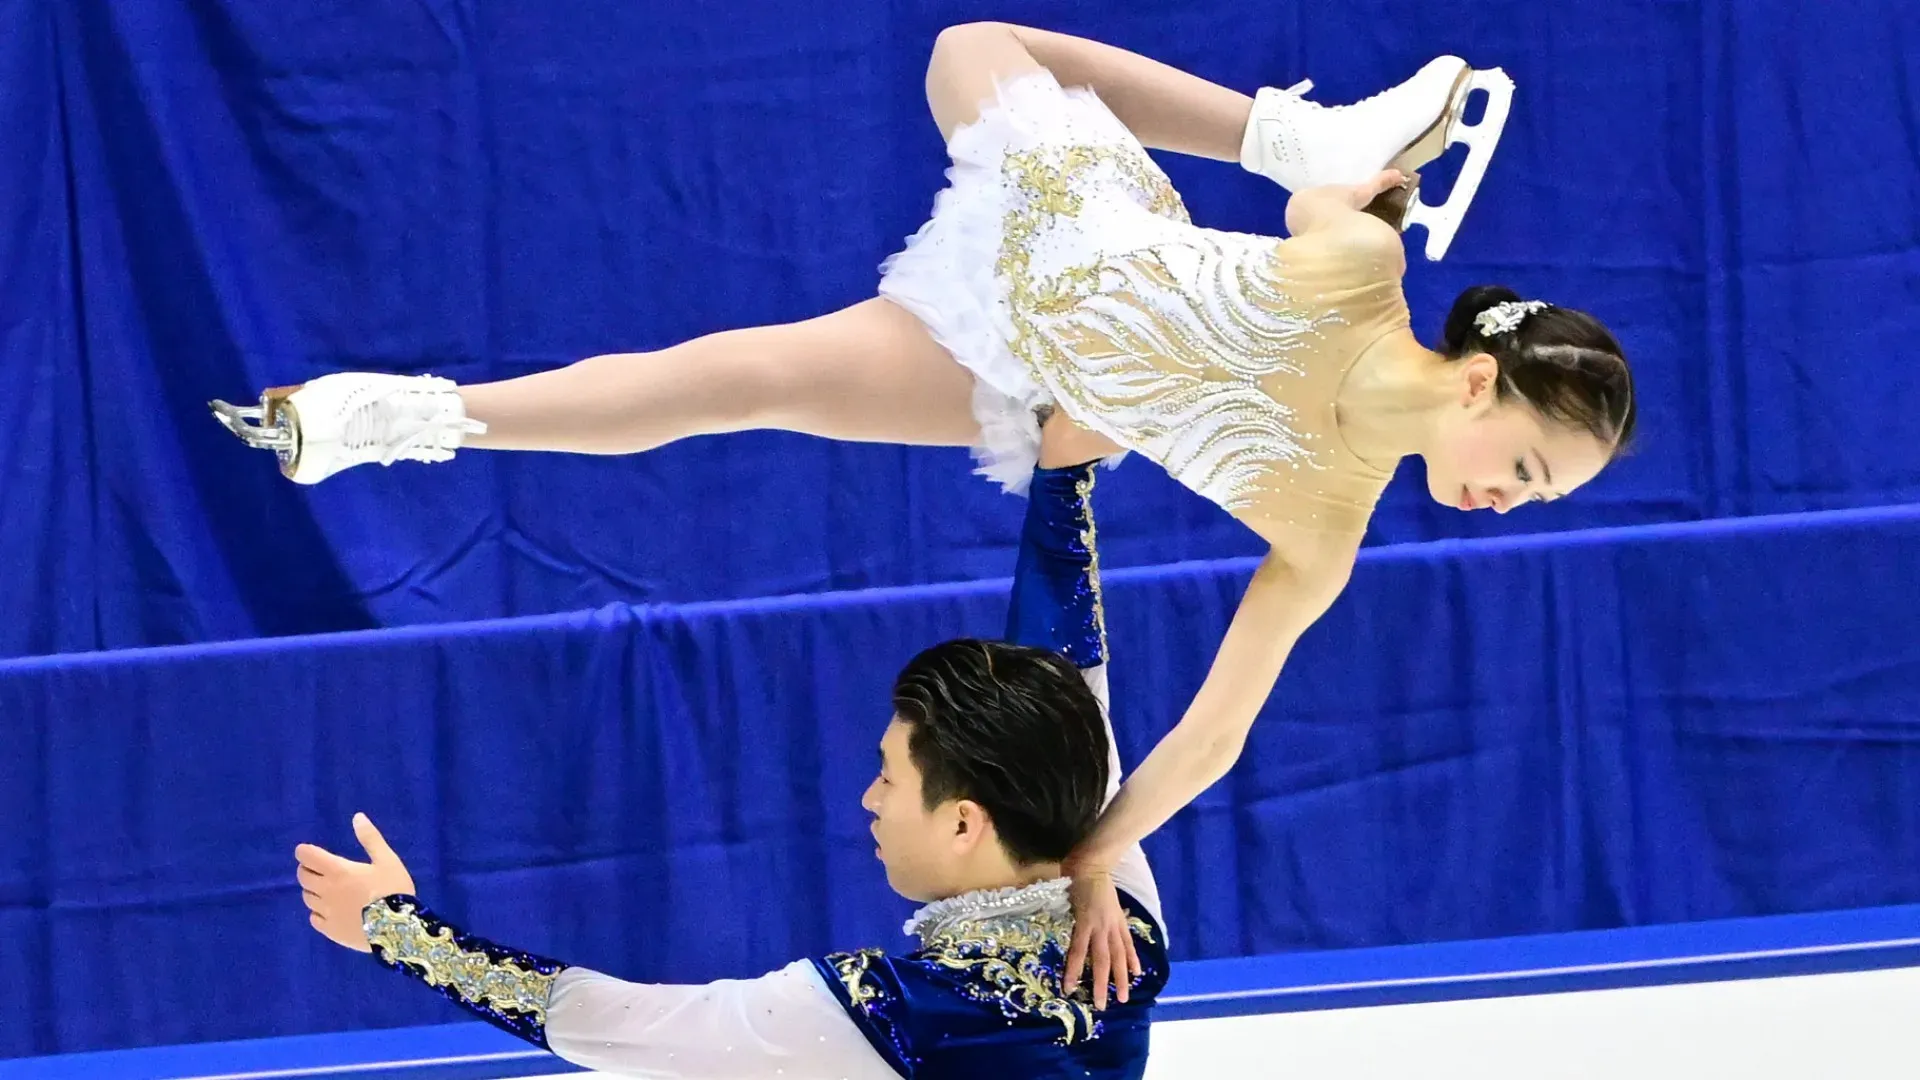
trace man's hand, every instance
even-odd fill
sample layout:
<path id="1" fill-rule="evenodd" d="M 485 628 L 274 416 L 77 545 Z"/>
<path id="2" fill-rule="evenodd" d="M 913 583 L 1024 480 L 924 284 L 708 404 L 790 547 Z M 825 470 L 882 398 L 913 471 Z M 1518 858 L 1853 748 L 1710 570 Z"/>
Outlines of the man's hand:
<path id="1" fill-rule="evenodd" d="M 1408 175 L 1388 168 L 1357 184 L 1323 186 L 1296 193 L 1289 200 L 1286 211 L 1286 221 L 1289 234 L 1298 237 L 1346 220 L 1349 212 L 1357 211 L 1370 213 L 1398 229 L 1400 213 L 1413 195 L 1419 174 Z"/>
<path id="2" fill-rule="evenodd" d="M 363 863 L 344 858 L 309 843 L 296 847 L 297 877 L 311 913 L 310 924 L 332 942 L 363 952 L 373 951 L 363 932 L 362 913 L 368 904 L 391 895 L 412 895 L 416 890 L 408 870 L 364 813 L 354 815 L 353 828 L 370 861 Z"/>
<path id="3" fill-rule="evenodd" d="M 1393 169 L 1386 169 L 1367 180 L 1353 186 L 1350 190 L 1350 204 L 1354 210 L 1364 210 L 1379 196 L 1401 189 L 1410 189 L 1418 178 L 1418 174 L 1408 175 Z"/>
<path id="4" fill-rule="evenodd" d="M 1042 423 L 1040 451 L 1038 465 L 1044 469 L 1075 467 L 1119 453 L 1123 449 L 1112 441 L 1078 424 L 1054 406 Z"/>

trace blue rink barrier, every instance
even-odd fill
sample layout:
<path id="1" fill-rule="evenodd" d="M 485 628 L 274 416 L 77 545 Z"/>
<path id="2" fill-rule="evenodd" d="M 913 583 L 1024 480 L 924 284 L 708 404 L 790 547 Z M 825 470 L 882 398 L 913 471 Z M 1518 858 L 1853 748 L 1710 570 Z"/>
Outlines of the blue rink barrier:
<path id="1" fill-rule="evenodd" d="M 894 940 L 907 906 L 887 889 L 859 806 L 895 670 L 922 646 L 955 634 L 1000 632 L 1008 588 L 1002 581 L 724 604 L 606 608 L 534 619 L 0 662 L 0 712 L 10 734 L 0 770 L 0 893 L 0 1059 L 435 1024 L 453 1017 L 432 997 L 389 998 L 383 972 L 349 963 L 305 927 L 289 873 L 297 842 L 348 844 L 351 814 L 367 811 L 408 859 L 425 895 L 517 946 L 659 981 L 693 982 L 771 969 L 790 957 Z M 1147 840 L 1179 960 L 1354 949 L 1920 903 L 1920 558 L 1918 506 L 1368 550 L 1346 597 L 1301 641 L 1234 771 Z M 1123 761 L 1141 761 L 1201 683 L 1253 566 L 1243 562 L 1118 569 L 1108 575 L 1116 725 Z"/>
<path id="2" fill-rule="evenodd" d="M 1665 985 L 1825 974 L 1920 966 L 1920 904 L 1834 912 L 1451 943 L 1198 961 L 1179 964 L 1155 1014 L 1156 1022 Z M 357 1080 L 490 1080 L 580 1071 L 485 1024 L 467 1023 L 0 1061 L 0 1080 L 299 1080 L 336 1077 Z M 396 978 L 393 994 L 423 993 Z"/>

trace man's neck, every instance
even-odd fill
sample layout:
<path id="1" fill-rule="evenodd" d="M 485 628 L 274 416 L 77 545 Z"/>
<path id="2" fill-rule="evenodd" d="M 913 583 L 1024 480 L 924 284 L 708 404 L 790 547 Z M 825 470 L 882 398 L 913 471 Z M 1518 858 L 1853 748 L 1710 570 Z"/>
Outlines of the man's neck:
<path id="1" fill-rule="evenodd" d="M 1024 887 L 1064 876 L 1060 863 L 1054 862 L 1015 866 L 1004 860 L 998 860 L 997 865 L 984 867 L 974 874 L 964 874 L 954 883 L 948 896 L 936 898 L 945 899 L 973 892 Z"/>

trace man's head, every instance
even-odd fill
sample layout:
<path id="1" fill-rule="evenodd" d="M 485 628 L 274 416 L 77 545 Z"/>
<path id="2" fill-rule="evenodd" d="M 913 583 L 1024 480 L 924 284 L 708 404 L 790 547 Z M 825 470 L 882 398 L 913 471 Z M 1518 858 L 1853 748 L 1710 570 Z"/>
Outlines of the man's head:
<path id="1" fill-rule="evenodd" d="M 880 744 L 881 771 L 862 799 L 892 888 L 904 896 L 925 902 L 976 889 L 1019 884 L 1057 873 L 1057 864 L 1090 832 L 1103 804 L 1109 776 L 1109 745 L 1102 708 L 1079 671 L 1058 654 L 1045 650 L 977 640 L 954 640 L 929 648 L 911 660 L 896 679 L 893 695 L 894 716 Z"/>

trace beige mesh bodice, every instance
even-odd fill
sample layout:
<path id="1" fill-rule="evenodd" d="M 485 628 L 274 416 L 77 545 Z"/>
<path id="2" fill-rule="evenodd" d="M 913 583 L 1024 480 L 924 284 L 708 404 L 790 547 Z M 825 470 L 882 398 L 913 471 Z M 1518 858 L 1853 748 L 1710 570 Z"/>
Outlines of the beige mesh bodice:
<path id="1" fill-rule="evenodd" d="M 1194 227 L 1165 176 L 1137 144 L 1043 145 L 1007 153 L 1003 170 L 1005 210 L 997 272 L 1004 290 L 1010 347 L 1074 418 L 1161 464 L 1172 476 L 1271 539 L 1280 528 L 1361 531 L 1390 475 L 1349 451 L 1338 429 L 1334 400 L 1347 372 L 1366 349 L 1409 321 L 1400 281 L 1405 261 L 1396 236 L 1375 220 L 1356 217 L 1353 227 L 1284 240 Z"/>

